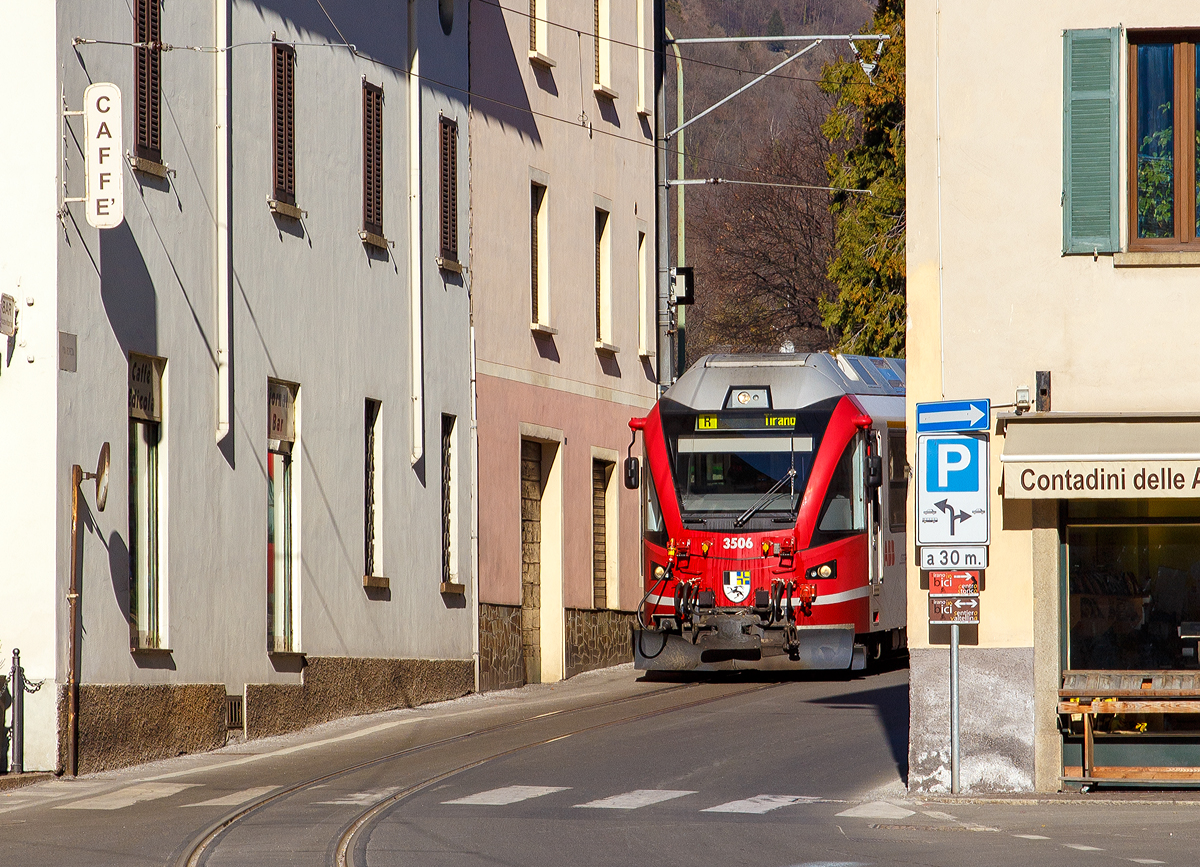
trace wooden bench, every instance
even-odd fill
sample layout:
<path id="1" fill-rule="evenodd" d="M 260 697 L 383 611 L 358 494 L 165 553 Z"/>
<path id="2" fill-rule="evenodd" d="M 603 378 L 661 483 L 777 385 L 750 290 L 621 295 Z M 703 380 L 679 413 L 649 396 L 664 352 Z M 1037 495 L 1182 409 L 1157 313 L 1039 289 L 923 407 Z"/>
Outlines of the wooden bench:
<path id="1" fill-rule="evenodd" d="M 1060 778 L 1064 783 L 1080 785 L 1085 788 L 1104 782 L 1134 782 L 1167 785 L 1185 783 L 1200 783 L 1200 767 L 1126 766 L 1097 767 L 1095 760 L 1095 716 L 1101 714 L 1200 714 L 1200 671 L 1068 671 L 1063 674 L 1063 688 L 1059 690 L 1058 713 L 1067 716 L 1080 715 L 1083 723 L 1083 745 L 1082 766 L 1067 766 Z"/>

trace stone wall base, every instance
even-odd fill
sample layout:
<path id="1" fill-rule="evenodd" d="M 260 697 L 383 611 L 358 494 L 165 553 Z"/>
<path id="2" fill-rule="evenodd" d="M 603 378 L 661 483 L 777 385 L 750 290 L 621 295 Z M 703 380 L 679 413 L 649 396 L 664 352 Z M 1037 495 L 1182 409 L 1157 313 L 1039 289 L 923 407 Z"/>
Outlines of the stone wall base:
<path id="1" fill-rule="evenodd" d="M 341 717 L 379 712 L 457 698 L 470 693 L 474 685 L 474 669 L 472 660 L 379 659 L 338 657 L 308 657 L 301 684 L 247 684 L 245 699 L 245 730 L 247 739 L 286 733 Z"/>
<path id="2" fill-rule="evenodd" d="M 522 655 L 522 606 L 499 605 L 480 602 L 479 606 L 480 650 L 480 675 L 479 688 L 481 692 L 519 687 L 525 684 L 525 673 Z"/>
<path id="3" fill-rule="evenodd" d="M 130 685 L 81 684 L 79 692 L 79 741 L 78 772 L 82 774 L 118 768 L 221 747 L 226 743 L 226 692 L 223 684 L 176 684 Z M 59 739 L 57 773 L 65 773 L 68 753 L 68 688 L 60 683 L 57 692 L 58 725 Z"/>
<path id="4" fill-rule="evenodd" d="M 630 632 L 635 617 L 634 613 L 621 611 L 567 608 L 566 613 L 566 677 L 571 677 L 579 673 L 632 661 L 632 652 Z"/>
<path id="5" fill-rule="evenodd" d="M 1032 648 L 990 648 L 960 647 L 959 685 L 960 699 L 960 788 L 963 793 L 1031 791 L 1034 787 L 1034 656 Z M 950 791 L 949 676 L 949 648 L 943 647 L 910 650 L 910 705 L 909 790 L 914 793 L 942 793 Z"/>

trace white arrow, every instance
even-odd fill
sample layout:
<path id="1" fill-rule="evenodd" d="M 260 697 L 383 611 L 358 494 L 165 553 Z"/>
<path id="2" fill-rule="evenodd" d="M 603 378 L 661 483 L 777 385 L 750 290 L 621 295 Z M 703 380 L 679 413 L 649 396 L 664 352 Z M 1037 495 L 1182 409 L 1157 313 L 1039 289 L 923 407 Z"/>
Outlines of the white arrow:
<path id="1" fill-rule="evenodd" d="M 924 424 L 931 424 L 961 422 L 966 422 L 973 425 L 979 421 L 985 415 L 977 405 L 971 404 L 968 410 L 951 410 L 927 411 L 919 413 L 918 422 Z"/>

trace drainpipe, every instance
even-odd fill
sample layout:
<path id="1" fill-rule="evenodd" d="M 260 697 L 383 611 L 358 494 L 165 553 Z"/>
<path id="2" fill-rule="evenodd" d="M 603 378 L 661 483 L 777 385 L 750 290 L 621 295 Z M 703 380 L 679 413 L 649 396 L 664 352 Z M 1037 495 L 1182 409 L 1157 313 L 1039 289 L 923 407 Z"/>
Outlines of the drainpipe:
<path id="1" fill-rule="evenodd" d="M 679 184 L 677 188 L 677 264 L 680 268 L 686 265 L 685 250 L 685 185 Z M 677 357 L 676 375 L 682 375 L 686 368 L 686 305 L 679 305 L 676 310 Z M 676 129 L 682 128 L 684 122 L 684 86 L 682 60 L 678 46 L 672 41 L 671 45 L 675 58 L 677 77 L 677 114 Z M 676 155 L 677 159 L 676 176 L 678 180 L 684 180 L 686 168 L 684 149 L 684 134 L 682 130 L 676 134 Z M 668 39 L 675 39 L 667 28 L 665 32 Z"/>
<path id="2" fill-rule="evenodd" d="M 80 590 L 78 574 L 78 531 L 79 487 L 83 479 L 83 469 L 77 464 L 71 467 L 71 512 L 70 567 L 68 603 L 69 615 L 68 658 L 68 741 L 67 774 L 73 777 L 77 776 L 79 733 L 78 719 L 79 705 L 79 602 Z"/>
<path id="3" fill-rule="evenodd" d="M 214 54 L 215 70 L 215 278 L 215 291 L 217 302 L 216 347 L 217 393 L 217 419 L 216 440 L 220 443 L 230 432 L 232 388 L 230 345 L 231 341 L 231 310 L 230 201 L 229 154 L 230 144 L 229 53 L 226 47 L 231 44 L 230 29 L 229 0 L 214 0 L 215 42 L 218 49 Z"/>
<path id="4" fill-rule="evenodd" d="M 410 286 L 411 359 L 412 438 L 411 463 L 416 464 L 424 455 L 423 351 L 422 215 L 421 156 L 421 99 L 420 64 L 417 33 L 418 16 L 416 0 L 408 0 L 408 58 L 409 62 L 408 93 L 409 122 Z"/>
<path id="5" fill-rule="evenodd" d="M 655 213 L 657 296 L 657 353 L 656 362 L 659 396 L 674 380 L 674 360 L 671 321 L 669 262 L 669 196 L 667 180 L 667 125 L 665 119 L 666 106 L 664 82 L 666 41 L 665 0 L 654 0 L 654 30 L 655 40 L 654 63 L 655 101 L 654 115 L 656 160 L 655 166 L 656 204 Z"/>

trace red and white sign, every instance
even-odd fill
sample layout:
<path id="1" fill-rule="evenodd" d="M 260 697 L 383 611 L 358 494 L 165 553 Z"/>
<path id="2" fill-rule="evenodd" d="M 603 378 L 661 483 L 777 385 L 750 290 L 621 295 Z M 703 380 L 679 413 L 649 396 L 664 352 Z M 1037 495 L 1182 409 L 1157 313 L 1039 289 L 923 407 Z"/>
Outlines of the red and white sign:
<path id="1" fill-rule="evenodd" d="M 957 571 L 928 571 L 930 596 L 979 596 L 979 571 Z"/>
<path id="2" fill-rule="evenodd" d="M 86 215 L 88 224 L 99 229 L 113 229 L 123 223 L 123 157 L 121 96 L 119 88 L 114 83 L 95 83 L 85 88 L 84 103 L 86 145 L 85 149 L 87 178 Z"/>

